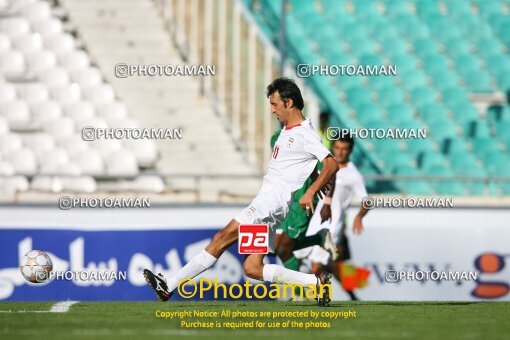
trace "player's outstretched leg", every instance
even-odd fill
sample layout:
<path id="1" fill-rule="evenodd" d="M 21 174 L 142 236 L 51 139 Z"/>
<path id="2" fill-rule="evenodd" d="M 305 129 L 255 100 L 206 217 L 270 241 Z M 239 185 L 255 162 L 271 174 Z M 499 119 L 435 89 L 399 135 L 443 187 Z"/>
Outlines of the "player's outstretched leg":
<path id="1" fill-rule="evenodd" d="M 317 300 L 319 306 L 328 306 L 330 301 L 329 289 L 326 285 L 330 284 L 331 274 L 324 272 L 317 274 L 308 274 L 288 269 L 282 266 L 273 264 L 263 264 L 264 254 L 251 254 L 246 256 L 243 266 L 246 276 L 254 279 L 283 284 L 299 284 L 305 287 L 311 285 L 316 285 L 316 290 L 318 294 Z"/>
<path id="2" fill-rule="evenodd" d="M 203 250 L 193 258 L 172 277 L 167 280 L 162 274 L 156 275 L 146 268 L 143 273 L 146 280 L 150 287 L 154 290 L 161 301 L 166 301 L 172 296 L 174 291 L 181 280 L 186 279 L 191 279 L 212 267 L 217 260 L 225 250 L 237 240 L 239 223 L 234 219 L 223 229 L 215 234 L 210 244 Z"/>

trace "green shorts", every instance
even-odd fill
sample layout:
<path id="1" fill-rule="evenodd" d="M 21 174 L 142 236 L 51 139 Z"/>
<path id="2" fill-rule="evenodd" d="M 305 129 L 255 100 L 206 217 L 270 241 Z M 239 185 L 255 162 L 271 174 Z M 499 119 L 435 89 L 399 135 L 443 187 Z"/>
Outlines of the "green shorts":
<path id="1" fill-rule="evenodd" d="M 289 212 L 284 220 L 279 227 L 281 229 L 292 239 L 297 239 L 304 238 L 306 234 L 312 214 L 307 217 L 306 210 L 300 207 L 299 201 L 311 184 L 311 180 L 308 179 L 304 186 L 300 189 L 294 193 Z M 318 205 L 317 204 L 318 200 L 316 197 L 314 200 L 314 206 Z"/>

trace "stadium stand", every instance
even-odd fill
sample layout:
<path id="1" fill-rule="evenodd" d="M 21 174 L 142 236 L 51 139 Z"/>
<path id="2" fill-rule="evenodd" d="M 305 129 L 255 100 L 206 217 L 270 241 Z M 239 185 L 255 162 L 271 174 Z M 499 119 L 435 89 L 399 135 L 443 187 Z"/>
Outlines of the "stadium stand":
<path id="1" fill-rule="evenodd" d="M 189 60 L 175 45 L 167 22 L 156 1 L 144 0 L 79 1 L 75 0 L 1 0 L 0 5 L 0 191 L 7 193 L 26 192 L 56 193 L 69 191 L 86 193 L 121 190 L 182 193 L 200 189 L 205 200 L 216 200 L 221 192 L 250 198 L 260 185 L 261 168 L 230 129 L 232 116 L 219 116 L 211 97 L 203 94 L 200 81 L 192 77 L 144 77 L 116 78 L 114 70 L 116 64 L 183 64 Z M 510 109 L 507 98 L 510 94 L 510 5 L 509 1 L 401 0 L 289 0 L 286 12 L 288 53 L 293 63 L 330 64 L 397 65 L 398 77 L 336 77 L 314 76 L 304 79 L 332 115 L 331 125 L 358 128 L 428 128 L 429 138 L 422 140 L 363 140 L 355 150 L 354 160 L 366 177 L 370 192 L 433 195 L 510 195 L 510 184 L 494 182 L 494 178 L 507 176 L 510 163 Z M 84 126 L 107 127 L 143 127 L 184 128 L 185 138 L 177 141 L 115 140 L 82 141 L 81 130 Z M 242 0 L 263 32 L 277 47 L 282 1 Z M 231 38 L 233 26 L 226 24 L 227 34 Z M 257 149 L 265 148 L 265 142 L 257 140 Z M 462 175 L 479 179 L 475 181 L 463 180 Z M 384 176 L 385 180 L 373 180 L 373 176 Z"/>
<path id="2" fill-rule="evenodd" d="M 197 186 L 193 179 L 187 180 L 164 176 L 168 174 L 196 172 L 218 174 L 226 173 L 258 174 L 243 157 L 209 103 L 200 96 L 197 79 L 165 77 L 129 81 L 115 77 L 114 65 L 118 63 L 149 64 L 184 63 L 173 47 L 156 8 L 151 1 L 68 1 L 14 0 L 0 2 L 0 176 L 0 191 L 6 193 L 31 191 L 88 193 L 104 190 L 127 190 L 159 193 L 166 189 L 184 190 Z M 87 126 L 128 128 L 142 127 L 183 128 L 185 136 L 181 141 L 126 140 L 106 140 L 82 141 L 82 128 Z M 260 182 L 258 178 L 236 188 L 243 193 L 253 192 Z M 205 191 L 214 193 L 228 186 L 228 181 L 218 180 Z"/>
<path id="3" fill-rule="evenodd" d="M 473 98 L 500 98 L 510 91 L 510 2 L 497 0 L 443 1 L 434 0 L 420 1 L 393 0 L 375 1 L 323 0 L 319 1 L 289 0 L 286 11 L 287 37 L 290 56 L 296 64 L 332 64 L 397 65 L 397 77 L 344 77 L 340 80 L 317 75 L 306 78 L 308 84 L 313 87 L 333 115 L 333 125 L 352 128 L 413 127 L 427 127 L 431 140 L 381 140 L 363 141 L 366 152 L 357 154 L 355 159 L 364 174 L 451 176 L 477 176 L 481 178 L 507 175 L 510 164 L 509 107 L 505 100 L 491 106 L 491 100 L 474 100 Z M 485 195 L 482 182 L 409 181 L 397 181 L 390 183 L 377 183 L 369 181 L 369 191 L 399 192 L 417 194 Z M 270 39 L 277 45 L 282 5 L 280 1 L 244 0 Z M 510 194 L 509 185 L 497 185 L 490 194 Z"/>

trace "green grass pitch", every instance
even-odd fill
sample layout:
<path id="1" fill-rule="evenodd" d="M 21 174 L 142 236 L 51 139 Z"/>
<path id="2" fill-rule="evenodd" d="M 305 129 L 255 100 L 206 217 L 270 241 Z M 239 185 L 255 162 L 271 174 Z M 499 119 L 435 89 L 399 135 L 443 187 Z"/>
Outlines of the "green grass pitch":
<path id="1" fill-rule="evenodd" d="M 510 302 L 333 302 L 329 308 L 319 308 L 311 302 L 236 302 L 215 301 L 207 302 L 80 302 L 71 306 L 67 313 L 49 313 L 54 302 L 34 303 L 0 302 L 0 339 L 138 339 L 167 338 L 204 339 L 214 336 L 218 339 L 251 339 L 259 337 L 297 340 L 302 338 L 369 339 L 383 338 L 392 339 L 510 339 Z M 269 312 L 328 311 L 356 311 L 356 317 L 332 320 L 321 318 L 317 320 L 330 323 L 330 328 L 315 328 L 306 330 L 301 328 L 242 328 L 233 330 L 224 328 L 203 329 L 181 327 L 181 320 L 159 318 L 155 316 L 157 310 L 167 312 L 186 311 L 219 312 L 228 310 L 233 311 Z M 256 320 L 273 323 L 291 320 L 306 322 L 304 318 L 244 318 L 240 319 L 218 318 L 192 318 L 187 321 L 220 322 L 247 322 Z"/>

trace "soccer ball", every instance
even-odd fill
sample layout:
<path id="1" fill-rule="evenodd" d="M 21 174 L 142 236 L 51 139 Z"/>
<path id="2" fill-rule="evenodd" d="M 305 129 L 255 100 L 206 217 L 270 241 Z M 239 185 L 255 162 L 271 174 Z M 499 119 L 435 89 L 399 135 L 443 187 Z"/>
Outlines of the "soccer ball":
<path id="1" fill-rule="evenodd" d="M 36 250 L 32 250 L 25 255 L 22 260 L 20 266 L 20 270 L 24 278 L 28 281 L 34 283 L 41 283 L 47 280 L 51 271 L 53 267 L 52 262 L 50 258 L 44 251 Z"/>

